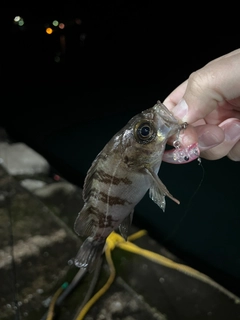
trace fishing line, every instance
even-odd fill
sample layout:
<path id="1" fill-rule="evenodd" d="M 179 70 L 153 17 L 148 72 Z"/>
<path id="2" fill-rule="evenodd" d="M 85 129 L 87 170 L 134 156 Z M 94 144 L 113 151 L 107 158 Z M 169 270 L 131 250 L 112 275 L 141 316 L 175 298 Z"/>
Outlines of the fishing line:
<path id="1" fill-rule="evenodd" d="M 86 274 L 87 273 L 87 269 L 80 269 L 74 277 L 70 284 L 68 284 L 64 283 L 56 292 L 52 297 L 49 306 L 48 311 L 42 316 L 41 320 L 52 320 L 54 316 L 54 309 L 61 306 L 64 300 L 72 293 L 75 288 L 81 281 Z M 101 257 L 94 272 L 93 277 L 87 292 L 80 306 L 77 311 L 77 314 L 81 312 L 81 311 L 92 295 L 93 292 L 97 282 L 100 272 L 103 258 Z"/>
<path id="2" fill-rule="evenodd" d="M 62 303 L 67 297 L 75 288 L 81 280 L 82 280 L 86 273 L 86 269 L 80 269 L 75 276 L 71 282 L 58 299 L 57 298 L 56 305 L 59 306 L 62 304 Z"/>
<path id="3" fill-rule="evenodd" d="M 80 306 L 79 307 L 73 320 L 78 320 L 79 315 L 82 311 L 85 306 L 92 296 L 94 290 L 96 286 L 96 284 L 99 278 L 100 273 L 103 260 L 103 257 L 101 256 L 98 262 L 95 270 L 94 271 L 93 277 L 90 284 L 86 294 Z"/>
<path id="4" fill-rule="evenodd" d="M 179 223 L 176 223 L 172 230 L 170 234 L 169 234 L 163 239 L 162 243 L 164 244 L 172 238 L 176 233 L 180 227 L 181 224 L 186 217 L 190 209 L 191 204 L 194 198 L 200 189 L 202 185 L 203 181 L 205 177 L 205 170 L 202 163 L 200 156 L 197 160 L 198 161 L 198 165 L 201 167 L 202 171 L 202 176 L 200 181 L 197 187 L 188 201 L 184 213 L 178 222 Z"/>
<path id="5" fill-rule="evenodd" d="M 14 310 L 16 311 L 15 315 L 15 319 L 18 320 L 20 320 L 20 314 L 18 305 L 17 294 L 17 279 L 16 266 L 14 254 L 14 241 L 13 228 L 12 213 L 10 207 L 10 197 L 9 195 L 7 202 L 7 209 L 9 221 L 9 231 L 10 235 L 9 239 L 10 251 L 11 258 L 12 274 L 13 294 L 13 298 Z"/>
<path id="6" fill-rule="evenodd" d="M 10 182 L 7 188 L 8 189 L 5 196 L 6 202 L 6 210 L 9 222 L 9 242 L 11 261 L 12 278 L 13 294 L 13 309 L 15 312 L 15 320 L 19 320 L 21 319 L 17 296 L 18 296 L 17 289 L 17 275 L 15 258 L 14 253 L 14 240 L 13 225 L 13 221 L 11 207 L 11 197 L 13 196 L 14 192 L 13 187 L 12 180 L 7 170 L 8 169 L 2 168 L 6 173 L 8 176 L 10 180 Z M 8 159 L 7 148 L 5 150 L 5 154 L 6 164 Z M 3 141 L 4 142 L 8 144 L 9 144 L 8 138 L 7 135 Z"/>

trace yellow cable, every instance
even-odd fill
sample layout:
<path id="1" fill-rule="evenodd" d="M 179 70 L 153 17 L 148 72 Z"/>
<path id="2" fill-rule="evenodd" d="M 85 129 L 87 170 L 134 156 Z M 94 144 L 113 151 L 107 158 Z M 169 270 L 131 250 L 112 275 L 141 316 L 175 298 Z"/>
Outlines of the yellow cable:
<path id="1" fill-rule="evenodd" d="M 177 270 L 195 278 L 204 282 L 216 288 L 222 292 L 235 301 L 235 303 L 240 303 L 240 298 L 235 295 L 217 283 L 212 279 L 204 274 L 186 265 L 177 263 L 161 255 L 141 248 L 134 244 L 130 242 L 146 234 L 146 230 L 141 230 L 135 233 L 128 237 L 128 241 L 125 241 L 123 237 L 113 231 L 106 240 L 106 244 L 105 253 L 107 262 L 109 266 L 110 271 L 110 275 L 107 281 L 103 287 L 88 301 L 79 314 L 76 320 L 83 320 L 86 314 L 92 306 L 109 288 L 113 282 L 116 274 L 116 272 L 111 256 L 111 252 L 116 246 L 124 250 L 137 254 L 141 255 L 157 263 L 169 268 Z"/>
<path id="2" fill-rule="evenodd" d="M 60 295 L 63 290 L 63 287 L 60 287 L 56 292 L 52 298 L 49 308 L 46 320 L 52 320 L 54 315 L 54 310 L 55 304 L 57 300 L 57 299 Z"/>
<path id="3" fill-rule="evenodd" d="M 129 251 L 133 253 L 141 255 L 157 263 L 167 267 L 184 273 L 196 279 L 206 283 L 211 286 L 215 287 L 217 289 L 221 292 L 227 295 L 227 296 L 235 301 L 235 303 L 239 304 L 240 302 L 240 298 L 222 286 L 206 275 L 186 265 L 178 263 L 159 254 L 143 249 L 128 241 L 126 243 L 123 238 L 123 240 L 121 243 L 119 240 L 116 246 L 124 250 Z"/>
<path id="4" fill-rule="evenodd" d="M 141 230 L 129 236 L 127 240 L 129 241 L 127 242 L 131 241 L 134 241 L 139 238 L 147 234 L 147 231 L 145 230 Z M 124 240 L 123 239 L 121 236 L 122 240 Z M 122 242 L 124 241 L 120 241 Z"/>

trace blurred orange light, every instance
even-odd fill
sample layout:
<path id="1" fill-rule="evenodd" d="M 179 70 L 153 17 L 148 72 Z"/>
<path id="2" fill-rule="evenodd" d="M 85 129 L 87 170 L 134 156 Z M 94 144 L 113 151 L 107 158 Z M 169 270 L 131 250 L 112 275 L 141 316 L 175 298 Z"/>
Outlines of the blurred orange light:
<path id="1" fill-rule="evenodd" d="M 82 23 L 81 19 L 77 18 L 76 20 L 75 18 L 75 23 L 79 25 Z"/>
<path id="2" fill-rule="evenodd" d="M 64 23 L 60 23 L 59 26 L 60 29 L 64 29 L 65 27 Z"/>
<path id="3" fill-rule="evenodd" d="M 47 34 L 52 34 L 53 31 L 52 28 L 47 28 L 46 31 Z"/>

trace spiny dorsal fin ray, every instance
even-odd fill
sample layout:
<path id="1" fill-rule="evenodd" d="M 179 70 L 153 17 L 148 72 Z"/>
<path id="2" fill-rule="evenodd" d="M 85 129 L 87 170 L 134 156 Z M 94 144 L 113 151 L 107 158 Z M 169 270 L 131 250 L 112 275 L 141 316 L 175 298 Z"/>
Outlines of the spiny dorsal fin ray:
<path id="1" fill-rule="evenodd" d="M 122 153 L 122 148 L 121 139 L 123 138 L 119 138 L 119 134 L 117 134 L 113 136 L 113 137 L 105 146 L 101 152 L 100 152 L 92 163 L 92 164 L 88 171 L 84 182 L 83 191 L 83 199 L 86 203 L 88 201 L 91 194 L 92 187 L 93 189 L 94 187 L 95 179 L 104 181 L 106 177 L 106 160 L 108 159 L 109 155 L 116 154 L 120 152 Z"/>
<path id="2" fill-rule="evenodd" d="M 99 160 L 100 154 L 98 154 L 98 155 L 94 161 L 93 161 L 91 166 L 88 171 L 84 182 L 83 191 L 82 195 L 83 197 L 84 202 L 87 202 L 89 198 L 93 183 L 94 175 L 96 172 L 99 165 Z"/>

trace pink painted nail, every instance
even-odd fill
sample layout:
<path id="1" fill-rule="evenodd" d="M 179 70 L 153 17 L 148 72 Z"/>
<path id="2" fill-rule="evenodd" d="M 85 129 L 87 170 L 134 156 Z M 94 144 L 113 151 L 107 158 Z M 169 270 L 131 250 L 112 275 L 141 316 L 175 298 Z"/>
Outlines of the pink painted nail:
<path id="1" fill-rule="evenodd" d="M 178 148 L 170 150 L 164 152 L 163 157 L 163 161 L 168 163 L 177 164 L 183 164 L 188 163 L 192 161 L 197 159 L 200 155 L 200 151 L 197 143 L 195 143 L 185 148 Z"/>

